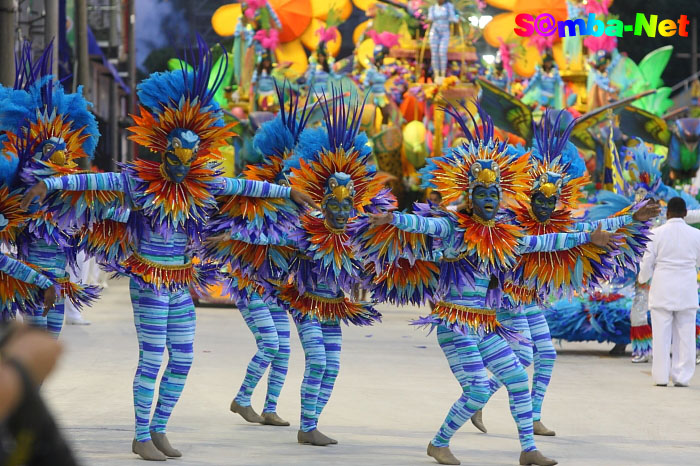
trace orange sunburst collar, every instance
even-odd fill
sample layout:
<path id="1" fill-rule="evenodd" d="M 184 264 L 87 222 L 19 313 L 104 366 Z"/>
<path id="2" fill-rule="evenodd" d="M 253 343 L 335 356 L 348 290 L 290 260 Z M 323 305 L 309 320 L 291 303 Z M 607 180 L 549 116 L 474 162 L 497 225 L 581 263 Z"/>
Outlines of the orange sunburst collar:
<path id="1" fill-rule="evenodd" d="M 371 205 L 371 200 L 379 194 L 383 187 L 381 181 L 376 177 L 373 169 L 357 150 L 346 151 L 339 148 L 336 152 L 326 151 L 321 153 L 312 161 L 300 160 L 300 168 L 291 168 L 293 175 L 291 180 L 292 186 L 309 194 L 318 204 L 322 203 L 326 195 L 329 180 L 334 174 L 342 172 L 349 175 L 354 190 L 353 203 L 356 212 L 364 212 L 364 207 Z"/>
<path id="2" fill-rule="evenodd" d="M 166 107 L 161 113 L 154 115 L 143 106 L 139 107 L 140 115 L 131 115 L 137 125 L 127 128 L 134 133 L 129 138 L 153 152 L 162 153 L 169 147 L 168 135 L 175 129 L 191 130 L 200 138 L 200 143 L 197 158 L 220 159 L 219 148 L 226 143 L 227 138 L 234 136 L 232 129 L 236 123 L 230 123 L 223 126 L 219 126 L 220 116 L 216 110 L 203 108 L 200 102 L 182 99 L 176 107 Z"/>
<path id="3" fill-rule="evenodd" d="M 497 185 L 507 202 L 525 198 L 526 184 L 529 167 L 529 153 L 514 155 L 508 153 L 506 145 L 497 142 L 487 144 L 481 143 L 477 144 L 473 142 L 454 149 L 447 155 L 433 158 L 427 168 L 428 180 L 442 195 L 445 204 L 457 201 L 465 194 L 469 194 L 474 187 L 480 185 Z"/>
<path id="4" fill-rule="evenodd" d="M 8 223 L 0 228 L 0 243 L 8 245 L 15 242 L 21 226 L 25 222 L 27 214 L 20 207 L 20 202 L 22 198 L 22 193 L 18 191 L 11 192 L 7 186 L 0 187 L 0 213 Z"/>
<path id="5" fill-rule="evenodd" d="M 464 230 L 463 236 L 465 249 L 464 253 L 465 257 L 475 256 L 480 265 L 487 267 L 491 270 L 496 269 L 503 271 L 511 268 L 516 262 L 518 245 L 523 234 L 519 226 L 500 222 L 484 222 L 474 217 L 460 213 L 456 213 L 457 221 L 459 228 Z"/>

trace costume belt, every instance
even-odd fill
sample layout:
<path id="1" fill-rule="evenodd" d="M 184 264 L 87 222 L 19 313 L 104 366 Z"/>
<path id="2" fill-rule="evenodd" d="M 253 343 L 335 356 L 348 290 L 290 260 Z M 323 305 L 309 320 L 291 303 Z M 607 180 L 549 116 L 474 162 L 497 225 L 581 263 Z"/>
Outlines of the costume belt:
<path id="1" fill-rule="evenodd" d="M 513 299 L 516 304 L 526 305 L 535 303 L 538 299 L 538 294 L 535 288 L 523 285 L 518 285 L 511 281 L 506 281 L 503 286 L 503 292 L 509 294 Z"/>
<path id="2" fill-rule="evenodd" d="M 146 258 L 135 252 L 131 256 L 124 261 L 122 265 L 128 272 L 137 276 L 142 279 L 145 283 L 151 284 L 159 288 L 162 286 L 169 286 L 174 283 L 185 286 L 192 282 L 195 277 L 196 273 L 193 263 L 189 260 L 184 264 L 172 265 L 159 263 Z"/>
<path id="3" fill-rule="evenodd" d="M 436 305 L 431 314 L 447 324 L 458 324 L 465 325 L 475 330 L 482 329 L 487 332 L 494 332 L 497 328 L 501 326 L 496 317 L 496 309 L 490 309 L 476 308 L 440 301 Z"/>

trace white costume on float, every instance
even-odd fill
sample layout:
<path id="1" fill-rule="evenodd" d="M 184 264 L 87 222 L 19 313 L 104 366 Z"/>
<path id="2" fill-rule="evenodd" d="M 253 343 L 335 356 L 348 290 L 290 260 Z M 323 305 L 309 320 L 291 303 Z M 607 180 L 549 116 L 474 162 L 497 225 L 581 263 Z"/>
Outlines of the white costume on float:
<path id="1" fill-rule="evenodd" d="M 652 376 L 655 384 L 667 384 L 670 377 L 674 384 L 687 385 L 694 374 L 695 366 L 695 315 L 698 308 L 698 296 L 697 267 L 700 267 L 700 230 L 690 227 L 682 218 L 671 218 L 665 224 L 652 231 L 652 239 L 642 260 L 638 281 L 642 283 L 652 280 L 649 292 L 649 306 L 651 313 L 653 336 L 653 357 Z M 668 355 L 672 352 L 672 360 Z"/>

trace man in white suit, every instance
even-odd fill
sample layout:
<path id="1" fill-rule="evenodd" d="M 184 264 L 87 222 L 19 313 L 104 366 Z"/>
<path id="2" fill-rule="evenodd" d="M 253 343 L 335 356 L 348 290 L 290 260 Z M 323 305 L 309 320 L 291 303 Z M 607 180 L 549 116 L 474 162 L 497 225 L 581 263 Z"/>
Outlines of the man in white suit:
<path id="1" fill-rule="evenodd" d="M 686 224 L 684 218 L 687 213 L 685 201 L 679 197 L 674 197 L 668 202 L 667 223 L 653 230 L 651 241 L 642 260 L 638 280 L 641 284 L 651 280 L 649 295 L 649 307 L 651 312 L 653 343 L 653 354 L 652 375 L 655 385 L 666 386 L 670 378 L 675 386 L 687 386 L 695 371 L 695 315 L 698 308 L 698 294 L 697 269 L 700 265 L 700 231 Z"/>

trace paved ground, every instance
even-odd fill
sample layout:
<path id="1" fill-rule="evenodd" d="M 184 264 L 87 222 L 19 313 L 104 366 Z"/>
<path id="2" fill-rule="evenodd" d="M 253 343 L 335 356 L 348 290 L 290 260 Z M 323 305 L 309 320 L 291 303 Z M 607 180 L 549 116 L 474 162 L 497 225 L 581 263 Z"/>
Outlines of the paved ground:
<path id="1" fill-rule="evenodd" d="M 436 342 L 436 337 L 406 325 L 408 319 L 418 314 L 418 309 L 391 310 L 385 307 L 385 323 L 373 328 L 344 328 L 342 367 L 333 396 L 321 419 L 322 430 L 341 441 L 337 446 L 322 448 L 297 445 L 296 438 L 300 405 L 298 395 L 303 369 L 303 354 L 294 331 L 289 376 L 280 400 L 279 414 L 293 423 L 287 428 L 248 425 L 227 409 L 242 379 L 247 362 L 254 352 L 254 342 L 236 309 L 199 308 L 195 362 L 182 397 L 169 424 L 170 441 L 185 454 L 182 459 L 167 461 L 183 465 L 435 465 L 424 450 L 460 391 Z M 651 386 L 650 364 L 632 365 L 627 358 L 611 358 L 606 354 L 612 345 L 563 343 L 546 403 L 543 421 L 559 434 L 554 438 L 538 438 L 539 449 L 564 465 L 671 465 L 700 464 L 700 379 L 697 375 L 691 388 L 662 388 Z M 93 326 L 68 326 L 61 337 L 67 351 L 56 373 L 46 384 L 43 393 L 86 466 L 143 464 L 129 451 L 134 428 L 131 388 L 137 349 L 126 280 L 111 283 L 102 300 L 86 314 Z M 468 424 L 452 440 L 452 451 L 467 465 L 516 465 L 519 452 L 515 425 L 507 409 L 506 391 L 500 391 L 488 406 L 484 416 L 490 434 L 481 434 Z M 265 384 L 254 394 L 254 407 L 261 410 Z"/>

